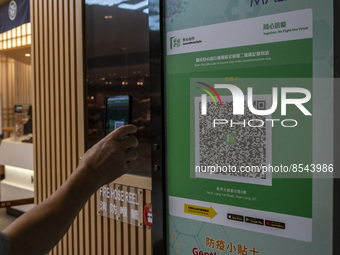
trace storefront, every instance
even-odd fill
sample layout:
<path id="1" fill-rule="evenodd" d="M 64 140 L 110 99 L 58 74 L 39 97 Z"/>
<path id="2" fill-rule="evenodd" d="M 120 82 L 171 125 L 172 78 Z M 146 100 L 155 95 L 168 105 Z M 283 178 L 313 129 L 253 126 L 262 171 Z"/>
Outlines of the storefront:
<path id="1" fill-rule="evenodd" d="M 0 7 L 0 74 L 1 114 L 1 130 L 2 140 L 0 150 L 0 162 L 3 170 L 2 174 L 5 179 L 1 181 L 1 201 L 7 209 L 7 213 L 19 215 L 33 207 L 34 188 L 33 155 L 33 144 L 29 141 L 32 135 L 32 103 L 33 99 L 32 95 L 31 70 L 31 43 L 30 2 L 26 1 L 13 1 L 3 2 Z"/>

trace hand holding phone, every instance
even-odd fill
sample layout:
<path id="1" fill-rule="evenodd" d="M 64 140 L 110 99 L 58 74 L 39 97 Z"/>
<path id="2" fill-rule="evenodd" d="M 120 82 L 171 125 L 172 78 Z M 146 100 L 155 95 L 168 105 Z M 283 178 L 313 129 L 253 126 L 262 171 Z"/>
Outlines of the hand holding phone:
<path id="1" fill-rule="evenodd" d="M 128 124 L 131 122 L 131 96 L 127 95 L 119 95 L 115 96 L 111 96 L 106 99 L 106 105 L 105 126 L 105 135 L 109 134 L 109 133 L 118 128 L 121 126 Z"/>

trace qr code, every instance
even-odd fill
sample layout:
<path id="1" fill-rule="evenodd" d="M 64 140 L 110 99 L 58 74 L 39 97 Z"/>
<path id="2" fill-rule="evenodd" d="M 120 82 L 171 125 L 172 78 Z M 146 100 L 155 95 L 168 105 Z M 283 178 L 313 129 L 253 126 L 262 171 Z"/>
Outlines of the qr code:
<path id="1" fill-rule="evenodd" d="M 241 166 L 246 167 L 258 166 L 261 171 L 261 166 L 271 164 L 271 133 L 272 123 L 265 120 L 271 118 L 271 115 L 264 116 L 254 115 L 248 108 L 245 101 L 244 110 L 244 115 L 233 115 L 233 105 L 231 96 L 221 96 L 222 104 L 213 102 L 212 98 L 207 98 L 207 115 L 201 115 L 201 97 L 195 97 L 195 165 L 200 167 L 205 166 L 223 166 L 235 169 L 238 171 L 214 172 L 214 173 L 198 171 L 195 167 L 195 176 L 201 178 L 213 179 L 265 185 L 271 185 L 272 182 L 271 173 L 262 171 L 244 172 L 239 171 Z M 267 106 L 271 106 L 271 95 L 253 95 L 253 101 L 254 107 L 259 110 L 267 109 Z M 214 119 L 224 120 L 214 127 Z"/>
<path id="2" fill-rule="evenodd" d="M 116 129 L 124 125 L 124 121 L 115 121 L 115 129 Z"/>

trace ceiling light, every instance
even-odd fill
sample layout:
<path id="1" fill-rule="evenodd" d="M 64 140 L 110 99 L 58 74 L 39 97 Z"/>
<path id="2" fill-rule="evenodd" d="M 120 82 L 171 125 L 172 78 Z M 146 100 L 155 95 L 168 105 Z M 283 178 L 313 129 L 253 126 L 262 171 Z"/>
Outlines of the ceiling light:
<path id="1" fill-rule="evenodd" d="M 25 57 L 30 57 L 32 55 L 28 53 L 27 54 L 26 52 Z"/>
<path id="2" fill-rule="evenodd" d="M 103 17 L 106 19 L 112 19 L 112 15 L 108 15 Z"/>
<path id="3" fill-rule="evenodd" d="M 109 6 L 113 6 L 121 3 L 127 1 L 125 0 L 85 0 L 85 4 L 90 5 L 94 5 Z"/>
<path id="4" fill-rule="evenodd" d="M 148 4 L 148 0 L 143 0 L 145 1 L 142 1 L 136 4 L 131 4 L 123 3 L 118 5 L 118 8 L 132 10 L 138 10 L 138 9 L 146 7 Z"/>

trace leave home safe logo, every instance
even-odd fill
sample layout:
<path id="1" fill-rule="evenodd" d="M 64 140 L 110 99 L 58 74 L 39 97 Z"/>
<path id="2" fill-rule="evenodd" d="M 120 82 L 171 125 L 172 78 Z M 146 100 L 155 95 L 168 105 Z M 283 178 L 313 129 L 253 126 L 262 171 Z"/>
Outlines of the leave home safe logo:
<path id="1" fill-rule="evenodd" d="M 267 2 L 272 2 L 277 3 L 286 1 L 288 0 L 270 0 L 272 1 L 266 0 L 251 0 L 250 7 L 252 7 L 256 5 L 257 7 L 260 4 L 265 5 L 269 3 Z"/>
<path id="2" fill-rule="evenodd" d="M 221 105 L 223 105 L 220 96 L 215 89 L 226 89 L 230 91 L 232 95 L 233 115 L 245 115 L 245 96 L 240 88 L 231 84 L 215 84 L 214 87 L 202 82 L 197 82 L 205 87 L 201 88 L 206 94 L 201 94 L 201 115 L 206 116 L 207 114 L 207 93 L 213 100 L 216 107 L 217 103 L 213 95 L 207 88 L 213 92 L 218 99 Z M 311 116 L 312 114 L 308 111 L 304 105 L 305 104 L 310 101 L 311 97 L 310 91 L 304 88 L 294 87 L 281 87 L 281 116 L 287 116 L 287 105 L 294 105 L 306 116 Z M 276 122 L 280 122 L 283 127 L 295 127 L 298 125 L 298 121 L 294 119 L 286 119 L 282 120 L 278 119 L 267 119 L 264 121 L 260 119 L 253 119 L 240 121 L 236 122 L 232 120 L 222 119 L 213 119 L 213 127 L 220 125 L 226 125 L 235 126 L 237 125 L 253 127 L 263 127 L 265 122 L 271 122 L 273 128 Z M 278 87 L 272 87 L 272 104 L 270 108 L 262 110 L 255 108 L 253 104 L 253 88 L 248 86 L 246 100 L 249 111 L 255 115 L 262 116 L 266 116 L 270 115 L 276 111 L 278 104 Z M 296 98 L 288 98 L 288 95 L 293 93 L 302 95 L 302 97 Z"/>
<path id="3" fill-rule="evenodd" d="M 180 47 L 180 39 L 174 36 L 172 37 L 170 37 L 170 49 L 176 48 Z"/>
<path id="4" fill-rule="evenodd" d="M 202 40 L 198 39 L 194 36 L 190 35 L 192 36 L 186 36 L 182 38 L 179 38 L 175 36 L 171 36 L 170 39 L 169 43 L 170 47 L 170 50 L 173 50 L 174 48 L 178 48 L 182 46 L 188 46 L 196 44 L 198 44 L 202 43 Z"/>

